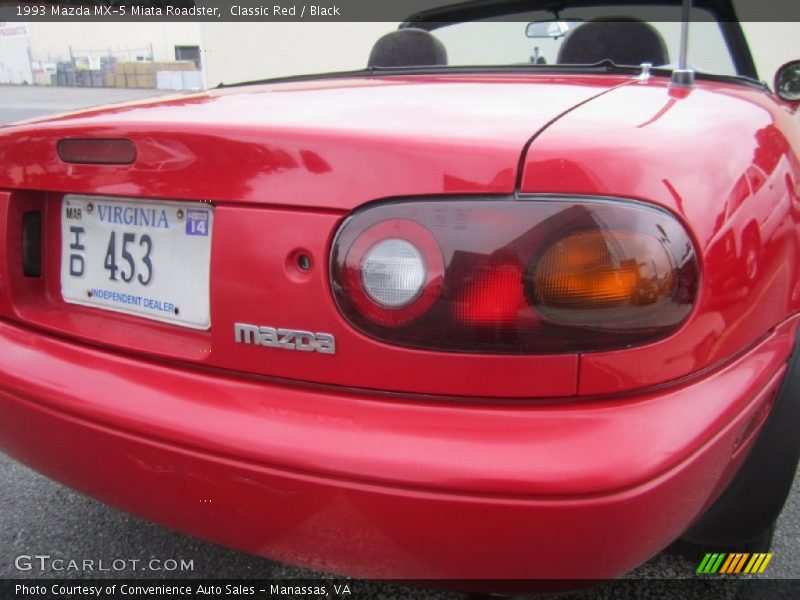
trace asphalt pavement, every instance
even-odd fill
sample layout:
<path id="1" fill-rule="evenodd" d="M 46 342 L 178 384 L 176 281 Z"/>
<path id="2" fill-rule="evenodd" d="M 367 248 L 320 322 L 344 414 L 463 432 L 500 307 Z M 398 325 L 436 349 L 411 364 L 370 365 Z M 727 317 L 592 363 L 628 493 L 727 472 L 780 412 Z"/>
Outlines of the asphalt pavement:
<path id="1" fill-rule="evenodd" d="M 170 93 L 165 91 L 145 89 L 109 88 L 84 88 L 21 86 L 0 86 L 0 124 L 8 123 L 84 108 L 153 97 Z"/>
<path id="2" fill-rule="evenodd" d="M 325 575 L 265 560 L 179 534 L 101 504 L 42 476 L 0 453 L 0 579 L 43 577 L 38 568 L 27 569 L 16 557 L 30 555 L 49 555 L 54 558 L 108 560 L 119 558 L 140 561 L 106 576 L 137 578 L 317 578 Z M 0 124 L 79 108 L 153 96 L 154 90 L 51 88 L 0 86 Z M 647 581 L 635 591 L 638 597 L 666 598 L 680 595 L 681 600 L 709 597 L 709 592 L 721 597 L 760 597 L 764 588 L 730 587 L 712 592 L 702 585 L 677 586 L 675 580 L 696 581 L 697 556 L 687 556 L 686 548 L 679 544 L 658 555 L 628 575 L 627 579 Z M 797 476 L 790 497 L 779 520 L 773 547 L 774 557 L 762 579 L 800 579 L 800 506 L 799 481 Z M 391 600 L 403 598 L 462 599 L 464 594 L 405 587 L 383 582 L 370 582 L 367 596 Z M 619 582 L 579 594 L 580 598 L 615 598 L 635 593 L 629 582 Z M 49 570 L 44 577 L 85 578 L 97 577 L 97 572 Z M 144 571 L 134 566 L 147 563 L 155 557 L 163 567 L 157 571 Z M 192 570 L 165 570 L 173 565 L 169 560 L 191 562 Z"/>

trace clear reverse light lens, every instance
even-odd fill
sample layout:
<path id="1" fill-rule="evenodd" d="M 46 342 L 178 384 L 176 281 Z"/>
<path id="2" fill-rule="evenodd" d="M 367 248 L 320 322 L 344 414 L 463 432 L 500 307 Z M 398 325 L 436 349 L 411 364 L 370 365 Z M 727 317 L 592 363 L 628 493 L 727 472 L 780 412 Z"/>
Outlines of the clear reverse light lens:
<path id="1" fill-rule="evenodd" d="M 391 308 L 400 308 L 412 302 L 421 292 L 427 275 L 424 260 L 420 252 L 413 244 L 401 239 L 387 239 L 376 244 L 369 249 L 364 256 L 361 267 L 361 279 L 365 291 L 372 300 L 383 306 Z"/>

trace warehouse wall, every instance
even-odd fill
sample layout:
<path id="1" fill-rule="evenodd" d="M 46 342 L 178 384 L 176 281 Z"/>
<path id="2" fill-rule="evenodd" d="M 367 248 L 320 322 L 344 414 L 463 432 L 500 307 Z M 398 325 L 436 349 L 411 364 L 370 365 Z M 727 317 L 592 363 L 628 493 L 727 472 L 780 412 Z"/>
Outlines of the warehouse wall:
<path id="1" fill-rule="evenodd" d="M 776 23 L 772 22 L 751 22 L 742 24 L 755 57 L 760 78 L 772 84 L 775 72 L 782 64 L 790 60 L 800 59 L 800 25 L 795 22 Z"/>
<path id="2" fill-rule="evenodd" d="M 229 83 L 264 78 L 299 74 L 349 70 L 364 68 L 372 45 L 381 35 L 396 28 L 397 23 L 317 23 L 313 22 L 293 23 L 204 23 L 202 27 L 203 51 L 207 85 L 211 88 L 222 82 Z"/>
<path id="3" fill-rule="evenodd" d="M 27 23 L 17 22 L 0 22 L 0 84 L 29 84 L 33 82 L 33 77 L 29 55 L 29 31 Z"/>
<path id="4" fill-rule="evenodd" d="M 121 23 L 71 22 L 67 24 L 55 22 L 31 22 L 29 25 L 32 60 L 47 61 L 69 60 L 71 47 L 74 53 L 80 55 L 88 53 L 101 54 L 111 51 L 123 53 L 128 51 L 130 55 L 119 57 L 124 60 L 135 60 L 152 46 L 155 61 L 175 60 L 175 45 L 200 45 L 201 35 L 200 23 Z"/>

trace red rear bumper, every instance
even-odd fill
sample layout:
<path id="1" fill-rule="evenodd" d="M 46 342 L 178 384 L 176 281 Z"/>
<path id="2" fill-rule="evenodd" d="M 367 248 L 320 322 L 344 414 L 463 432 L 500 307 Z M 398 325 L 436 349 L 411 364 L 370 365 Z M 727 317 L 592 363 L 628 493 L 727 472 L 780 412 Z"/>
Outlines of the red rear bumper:
<path id="1" fill-rule="evenodd" d="M 278 560 L 365 577 L 406 578 L 607 578 L 621 575 L 665 547 L 698 516 L 735 472 L 780 382 L 795 337 L 789 323 L 727 367 L 679 386 L 635 396 L 569 402 L 509 403 L 405 398 L 287 385 L 161 365 L 71 344 L 0 322 L 0 448 L 39 471 L 103 501 L 184 532 Z"/>

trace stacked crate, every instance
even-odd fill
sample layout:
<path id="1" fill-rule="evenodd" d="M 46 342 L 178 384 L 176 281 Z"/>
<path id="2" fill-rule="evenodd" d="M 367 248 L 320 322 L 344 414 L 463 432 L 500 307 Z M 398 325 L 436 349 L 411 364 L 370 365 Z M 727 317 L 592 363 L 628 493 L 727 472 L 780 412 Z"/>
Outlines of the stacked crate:
<path id="1" fill-rule="evenodd" d="M 198 89 L 202 84 L 202 77 L 193 61 L 171 61 L 169 62 L 155 62 L 156 70 L 157 89 L 187 90 Z"/>
<path id="2" fill-rule="evenodd" d="M 127 79 L 127 73 L 129 62 L 118 62 L 115 64 L 114 71 L 115 87 L 122 88 L 128 88 Z"/>
<path id="3" fill-rule="evenodd" d="M 117 60 L 115 56 L 104 56 L 100 59 L 103 84 L 106 87 L 116 87 L 116 78 L 115 71 Z"/>
<path id="4" fill-rule="evenodd" d="M 106 85 L 122 88 L 157 88 L 157 72 L 180 72 L 197 70 L 194 61 L 175 61 L 163 62 L 141 61 L 127 61 L 125 62 L 117 62 L 114 67 L 114 73 L 106 77 Z"/>

